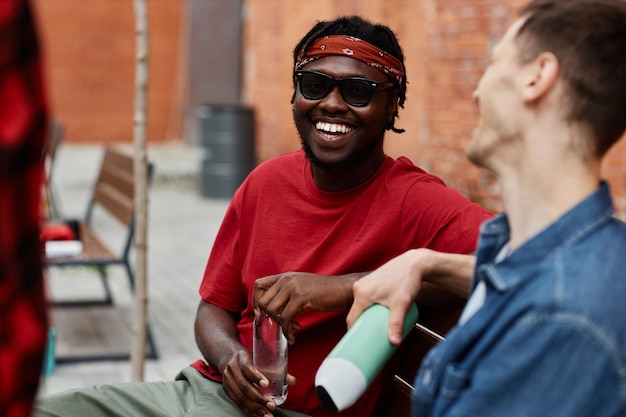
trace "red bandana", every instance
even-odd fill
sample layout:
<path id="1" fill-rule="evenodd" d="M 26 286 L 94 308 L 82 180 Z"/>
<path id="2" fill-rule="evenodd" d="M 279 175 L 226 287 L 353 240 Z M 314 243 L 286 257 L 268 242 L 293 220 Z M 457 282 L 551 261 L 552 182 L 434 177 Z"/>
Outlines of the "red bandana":
<path id="1" fill-rule="evenodd" d="M 401 85 L 404 76 L 403 65 L 398 59 L 377 47 L 369 43 L 358 38 L 346 35 L 333 35 L 317 39 L 307 49 L 306 54 L 302 51 L 298 54 L 298 59 L 295 65 L 295 70 L 299 70 L 307 64 L 317 59 L 332 55 L 347 56 L 356 59 L 381 71 L 393 78 Z"/>

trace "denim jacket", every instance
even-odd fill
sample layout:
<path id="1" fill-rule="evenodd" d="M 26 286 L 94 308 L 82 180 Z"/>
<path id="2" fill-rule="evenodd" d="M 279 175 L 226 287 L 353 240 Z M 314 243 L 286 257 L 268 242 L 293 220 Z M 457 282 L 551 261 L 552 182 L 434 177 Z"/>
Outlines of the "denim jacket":
<path id="1" fill-rule="evenodd" d="M 626 225 L 612 216 L 614 212 L 607 183 L 602 183 L 600 188 L 545 229 L 497 263 L 496 256 L 510 238 L 506 214 L 482 225 L 473 288 L 482 282 L 484 302 L 467 321 L 454 327 L 445 340 L 429 352 L 415 380 L 413 417 L 453 416 L 474 417 L 579 417 L 626 416 Z M 480 291 L 473 291 L 468 306 L 476 303 L 471 300 Z"/>

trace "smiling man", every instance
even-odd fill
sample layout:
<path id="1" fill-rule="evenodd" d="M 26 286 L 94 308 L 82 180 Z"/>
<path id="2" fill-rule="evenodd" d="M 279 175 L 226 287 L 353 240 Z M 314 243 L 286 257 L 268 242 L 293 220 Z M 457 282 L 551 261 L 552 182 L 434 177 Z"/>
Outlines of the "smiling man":
<path id="1" fill-rule="evenodd" d="M 345 318 L 353 299 L 352 285 L 358 278 L 412 247 L 464 254 L 475 250 L 479 225 L 491 215 L 404 158 L 394 159 L 383 153 L 384 134 L 389 130 L 400 132 L 394 125 L 405 99 L 406 81 L 403 53 L 391 29 L 372 24 L 355 16 L 316 24 L 294 49 L 294 74 L 293 117 L 304 149 L 265 161 L 252 172 L 233 197 L 215 241 L 200 289 L 201 298 L 195 323 L 196 341 L 204 359 L 183 370 L 176 381 L 112 386 L 76 391 L 41 401 L 39 416 L 227 416 L 344 416 L 365 417 L 372 416 L 382 382 L 378 380 L 356 405 L 337 415 L 324 409 L 314 390 L 314 376 L 321 362 L 346 332 Z M 251 353 L 255 309 L 265 310 L 280 323 L 291 344 L 289 348 L 289 387 L 287 400 L 279 407 L 257 389 L 268 382 L 254 366 Z M 458 306 L 465 300 L 430 286 L 423 294 L 419 308 Z"/>

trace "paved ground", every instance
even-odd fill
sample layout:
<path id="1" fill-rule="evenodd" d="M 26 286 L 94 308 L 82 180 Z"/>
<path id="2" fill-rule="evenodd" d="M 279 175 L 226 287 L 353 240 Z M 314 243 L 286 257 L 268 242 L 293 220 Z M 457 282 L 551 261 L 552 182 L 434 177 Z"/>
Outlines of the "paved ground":
<path id="1" fill-rule="evenodd" d="M 148 266 L 149 292 L 149 318 L 159 354 L 159 359 L 146 361 L 145 380 L 171 380 L 179 370 L 200 357 L 193 336 L 193 321 L 199 298 L 197 290 L 212 243 L 229 201 L 201 196 L 199 191 L 200 149 L 186 144 L 170 144 L 149 147 L 149 159 L 155 163 L 155 179 L 149 193 Z M 129 351 L 132 302 L 126 275 L 122 268 L 111 267 L 110 280 L 116 304 L 112 307 L 51 308 L 51 316 L 58 333 L 56 354 L 60 357 L 88 353 L 116 353 Z M 53 173 L 53 181 L 64 217 L 82 217 L 99 167 L 103 146 L 63 145 L 58 152 Z M 115 362 L 107 361 L 57 365 L 53 374 L 42 379 L 41 395 L 92 384 L 130 381 L 130 365 L 128 361 Z M 49 285 L 49 297 L 54 300 L 72 300 L 84 297 L 97 297 L 103 293 L 93 269 L 49 270 L 46 280 Z M 98 225 L 107 232 L 106 242 L 115 247 L 122 247 L 115 239 L 119 234 L 109 219 L 103 218 Z"/>

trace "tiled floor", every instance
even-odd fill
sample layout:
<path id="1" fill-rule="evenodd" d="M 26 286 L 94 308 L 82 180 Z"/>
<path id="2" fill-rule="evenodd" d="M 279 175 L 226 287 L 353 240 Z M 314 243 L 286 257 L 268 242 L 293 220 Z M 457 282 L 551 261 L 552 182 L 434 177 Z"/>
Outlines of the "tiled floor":
<path id="1" fill-rule="evenodd" d="M 183 144 L 150 147 L 149 158 L 156 164 L 155 180 L 149 195 L 148 262 L 149 296 L 149 318 L 159 354 L 159 360 L 147 360 L 145 368 L 145 381 L 172 379 L 179 370 L 200 357 L 193 336 L 193 322 L 199 298 L 197 292 L 211 246 L 228 204 L 228 200 L 201 197 L 197 183 L 200 166 L 200 152 L 198 148 Z M 113 307 L 51 308 L 51 315 L 57 334 L 57 357 L 79 354 L 129 351 L 133 301 L 125 272 L 121 267 L 111 267 L 109 279 L 115 302 Z M 53 179 L 64 217 L 82 217 L 100 161 L 102 147 L 66 145 L 61 147 L 56 160 Z M 40 395 L 93 384 L 130 381 L 130 365 L 129 361 L 113 362 L 107 361 L 57 365 L 54 373 L 41 379 Z M 49 297 L 54 300 L 97 297 L 103 294 L 97 273 L 92 269 L 48 270 Z M 116 230 L 104 217 L 99 225 L 108 235 L 104 237 L 110 245 L 115 246 Z"/>

